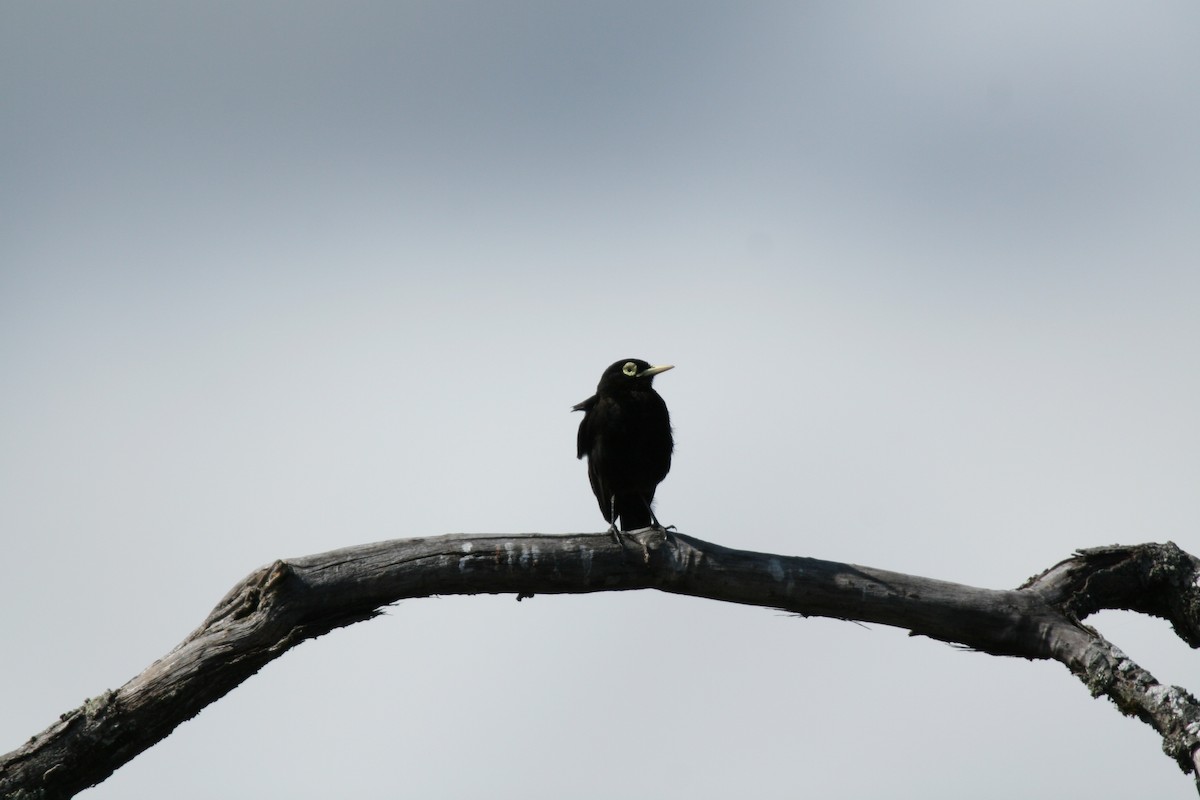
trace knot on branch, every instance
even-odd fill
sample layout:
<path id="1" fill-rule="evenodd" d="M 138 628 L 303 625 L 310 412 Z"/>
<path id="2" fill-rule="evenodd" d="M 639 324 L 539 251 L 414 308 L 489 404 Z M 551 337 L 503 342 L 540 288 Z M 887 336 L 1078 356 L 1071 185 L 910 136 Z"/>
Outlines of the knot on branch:
<path id="1" fill-rule="evenodd" d="M 216 606 L 201 626 L 201 630 L 224 620 L 239 621 L 257 613 L 271 602 L 274 595 L 278 593 L 282 585 L 293 572 L 291 566 L 283 560 L 276 560 L 270 564 L 256 570 L 234 586 Z"/>

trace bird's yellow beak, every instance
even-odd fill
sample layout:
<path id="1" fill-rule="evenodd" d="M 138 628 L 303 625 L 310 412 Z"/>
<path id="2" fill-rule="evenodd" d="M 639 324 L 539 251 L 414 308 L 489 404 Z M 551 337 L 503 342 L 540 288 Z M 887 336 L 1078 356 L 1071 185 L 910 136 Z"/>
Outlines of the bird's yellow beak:
<path id="1" fill-rule="evenodd" d="M 652 366 L 637 374 L 637 377 L 646 377 L 653 376 L 674 368 L 674 365 L 659 365 L 655 366 Z"/>

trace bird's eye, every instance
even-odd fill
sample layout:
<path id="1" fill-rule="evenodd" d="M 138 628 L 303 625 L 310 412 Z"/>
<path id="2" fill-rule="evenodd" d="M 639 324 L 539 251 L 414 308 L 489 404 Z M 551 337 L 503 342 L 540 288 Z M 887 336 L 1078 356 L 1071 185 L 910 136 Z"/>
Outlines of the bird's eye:
<path id="1" fill-rule="evenodd" d="M 636 375 L 638 371 L 637 366 L 634 362 L 626 362 L 622 368 L 622 372 L 626 375 L 632 377 Z"/>

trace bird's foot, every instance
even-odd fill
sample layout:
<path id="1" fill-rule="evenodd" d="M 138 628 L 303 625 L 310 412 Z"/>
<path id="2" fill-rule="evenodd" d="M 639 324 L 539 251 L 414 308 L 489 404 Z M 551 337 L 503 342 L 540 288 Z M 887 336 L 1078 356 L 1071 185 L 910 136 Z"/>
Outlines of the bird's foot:
<path id="1" fill-rule="evenodd" d="M 657 519 L 651 511 L 651 528 L 664 533 L 664 535 L 669 534 L 670 531 L 677 530 L 676 525 L 663 526 Z"/>
<path id="2" fill-rule="evenodd" d="M 623 547 L 624 543 L 620 533 L 615 523 L 612 523 L 607 532 L 612 535 L 617 544 Z"/>

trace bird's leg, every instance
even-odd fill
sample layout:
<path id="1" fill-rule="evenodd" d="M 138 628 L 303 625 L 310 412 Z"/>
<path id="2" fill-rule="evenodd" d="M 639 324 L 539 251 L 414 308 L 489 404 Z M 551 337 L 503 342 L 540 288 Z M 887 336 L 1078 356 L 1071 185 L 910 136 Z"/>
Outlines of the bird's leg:
<path id="1" fill-rule="evenodd" d="M 676 526 L 673 525 L 669 526 L 663 526 L 658 520 L 654 513 L 650 503 L 646 502 L 647 510 L 651 518 L 652 523 L 651 527 L 655 529 L 663 531 L 665 533 L 671 530 L 675 530 Z"/>
<path id="2" fill-rule="evenodd" d="M 623 546 L 623 541 L 618 530 L 616 522 L 617 518 L 615 506 L 616 506 L 616 498 L 615 494 L 610 497 L 610 526 L 607 533 L 612 534 L 617 544 Z"/>

